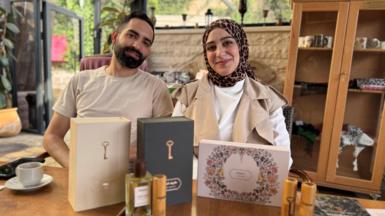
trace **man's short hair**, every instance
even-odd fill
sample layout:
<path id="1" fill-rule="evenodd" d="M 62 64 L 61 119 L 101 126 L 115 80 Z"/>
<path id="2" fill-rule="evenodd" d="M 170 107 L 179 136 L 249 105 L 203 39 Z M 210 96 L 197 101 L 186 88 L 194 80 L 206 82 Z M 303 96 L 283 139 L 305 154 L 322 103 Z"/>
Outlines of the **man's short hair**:
<path id="1" fill-rule="evenodd" d="M 131 14 L 124 17 L 122 19 L 118 26 L 117 31 L 117 32 L 121 32 L 121 31 L 124 27 L 131 19 L 135 18 L 140 19 L 148 23 L 151 27 L 154 33 L 154 25 L 151 20 L 145 13 L 139 12 L 132 12 Z"/>

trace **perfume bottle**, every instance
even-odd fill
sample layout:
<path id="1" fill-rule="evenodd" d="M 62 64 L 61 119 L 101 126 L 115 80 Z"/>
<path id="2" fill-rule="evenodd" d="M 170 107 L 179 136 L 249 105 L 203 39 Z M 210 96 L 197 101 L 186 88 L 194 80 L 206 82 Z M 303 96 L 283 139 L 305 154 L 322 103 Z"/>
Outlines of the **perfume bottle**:
<path id="1" fill-rule="evenodd" d="M 316 195 L 317 188 L 316 184 L 315 184 L 311 182 L 303 182 L 301 186 L 301 197 L 300 202 L 298 208 L 298 214 L 295 215 L 302 216 L 313 216 L 314 212 L 315 199 Z"/>
<path id="2" fill-rule="evenodd" d="M 284 182 L 284 186 L 282 194 L 281 214 L 281 216 L 294 216 L 295 214 L 296 198 L 297 190 L 298 180 L 294 178 L 287 178 Z"/>
<path id="3" fill-rule="evenodd" d="M 140 216 L 151 215 L 151 195 L 152 177 L 150 173 L 146 171 L 145 163 L 141 160 L 136 160 L 134 168 L 134 173 L 130 173 L 126 175 L 126 216 Z"/>
<path id="4" fill-rule="evenodd" d="M 153 216 L 166 216 L 166 181 L 167 177 L 164 175 L 159 174 L 161 175 L 155 175 L 153 176 L 152 189 L 152 212 Z"/>

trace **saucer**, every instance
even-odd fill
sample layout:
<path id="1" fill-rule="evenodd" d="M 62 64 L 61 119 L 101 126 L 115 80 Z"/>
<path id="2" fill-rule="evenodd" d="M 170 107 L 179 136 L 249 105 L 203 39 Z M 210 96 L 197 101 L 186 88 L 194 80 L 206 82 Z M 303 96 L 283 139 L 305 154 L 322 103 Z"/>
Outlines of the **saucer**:
<path id="1" fill-rule="evenodd" d="M 43 187 L 51 183 L 53 179 L 53 177 L 47 174 L 44 174 L 40 183 L 37 185 L 30 186 L 26 187 L 21 184 L 17 178 L 18 177 L 14 177 L 5 182 L 5 187 L 12 190 L 21 191 L 30 191 L 38 189 Z"/>

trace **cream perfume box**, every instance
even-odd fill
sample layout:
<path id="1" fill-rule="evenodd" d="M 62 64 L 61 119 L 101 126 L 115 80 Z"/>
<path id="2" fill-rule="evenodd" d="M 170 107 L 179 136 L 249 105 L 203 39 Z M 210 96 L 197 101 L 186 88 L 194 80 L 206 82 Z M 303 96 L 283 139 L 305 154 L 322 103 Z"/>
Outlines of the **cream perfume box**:
<path id="1" fill-rule="evenodd" d="M 68 198 L 70 203 L 75 211 L 79 211 L 96 208 L 125 201 L 125 176 L 128 171 L 131 122 L 128 119 L 116 117 L 101 118 L 72 118 L 70 124 L 71 137 L 70 141 L 69 178 Z"/>
<path id="2" fill-rule="evenodd" d="M 281 206 L 281 196 L 283 188 L 283 183 L 288 175 L 289 151 L 283 147 L 255 144 L 241 143 L 210 140 L 201 140 L 199 147 L 198 172 L 198 196 L 237 201 L 260 204 L 272 206 Z"/>

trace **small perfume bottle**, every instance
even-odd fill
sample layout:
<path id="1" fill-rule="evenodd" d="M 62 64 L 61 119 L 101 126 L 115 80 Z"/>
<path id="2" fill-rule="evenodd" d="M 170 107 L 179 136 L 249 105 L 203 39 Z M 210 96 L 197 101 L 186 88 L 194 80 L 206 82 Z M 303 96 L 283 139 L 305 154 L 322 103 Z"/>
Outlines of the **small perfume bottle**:
<path id="1" fill-rule="evenodd" d="M 150 173 L 146 171 L 145 163 L 141 160 L 136 160 L 134 168 L 134 173 L 130 173 L 126 175 L 126 216 L 142 216 L 151 215 L 151 195 L 152 177 Z"/>
<path id="2" fill-rule="evenodd" d="M 284 186 L 282 194 L 282 195 L 281 216 L 295 216 L 296 198 L 297 190 L 298 180 L 294 178 L 290 178 L 289 176 L 284 182 Z"/>
<path id="3" fill-rule="evenodd" d="M 152 212 L 153 216 L 166 216 L 166 179 L 167 179 L 165 175 L 155 175 L 154 177 L 153 175 L 152 190 Z"/>
<path id="4" fill-rule="evenodd" d="M 316 184 L 315 184 L 311 182 L 303 182 L 301 186 L 301 197 L 300 202 L 298 208 L 298 214 L 295 215 L 302 216 L 313 216 L 314 214 L 314 210 L 315 200 L 317 188 Z"/>

